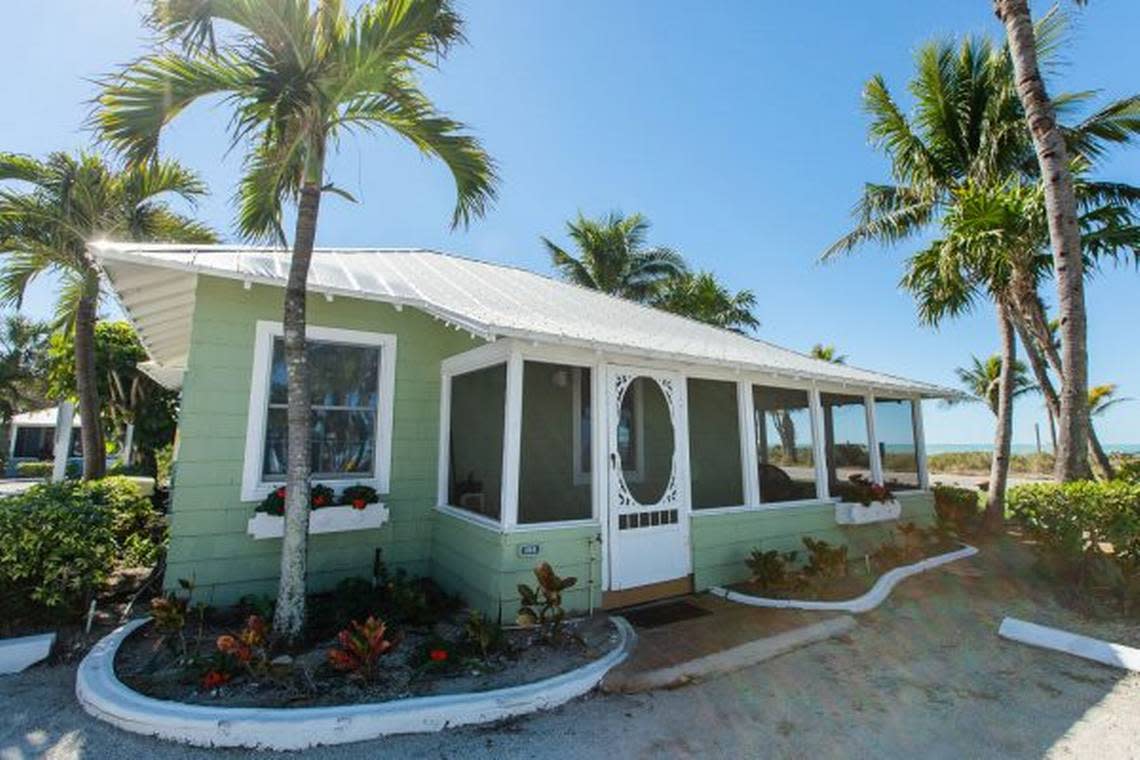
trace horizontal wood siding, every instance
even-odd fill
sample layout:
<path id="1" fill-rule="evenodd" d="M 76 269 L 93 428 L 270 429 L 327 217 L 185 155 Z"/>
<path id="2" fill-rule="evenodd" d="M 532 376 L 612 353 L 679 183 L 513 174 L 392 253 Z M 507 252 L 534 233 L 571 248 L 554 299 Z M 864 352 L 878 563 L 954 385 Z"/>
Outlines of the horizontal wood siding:
<path id="1" fill-rule="evenodd" d="M 182 399 L 166 584 L 173 588 L 179 578 L 194 578 L 201 602 L 228 604 L 247 594 L 275 594 L 279 570 L 281 540 L 254 540 L 244 531 L 256 504 L 240 501 L 240 495 L 256 321 L 281 319 L 283 290 L 258 284 L 246 291 L 239 282 L 199 276 L 190 352 Z M 391 514 L 391 521 L 378 530 L 312 536 L 309 554 L 309 581 L 311 590 L 327 589 L 346 576 L 370 576 L 377 548 L 388 566 L 421 575 L 429 573 L 432 536 L 431 506 L 435 501 L 441 359 L 482 343 L 409 307 L 398 312 L 390 305 L 339 297 L 331 302 L 316 296 L 309 298 L 309 324 L 394 334 L 398 337 L 390 493 L 382 497 Z"/>
<path id="2" fill-rule="evenodd" d="M 899 495 L 903 513 L 898 522 L 888 522 L 856 527 L 836 525 L 833 502 L 821 502 L 779 509 L 721 514 L 708 514 L 692 518 L 692 539 L 695 589 L 699 591 L 714 586 L 743 581 L 749 576 L 744 561 L 753 549 L 789 551 L 796 550 L 804 557 L 803 537 L 808 536 L 849 547 L 849 556 L 855 558 L 873 550 L 885 541 L 898 523 L 913 522 L 921 526 L 928 526 L 934 522 L 933 497 L 928 492 Z"/>

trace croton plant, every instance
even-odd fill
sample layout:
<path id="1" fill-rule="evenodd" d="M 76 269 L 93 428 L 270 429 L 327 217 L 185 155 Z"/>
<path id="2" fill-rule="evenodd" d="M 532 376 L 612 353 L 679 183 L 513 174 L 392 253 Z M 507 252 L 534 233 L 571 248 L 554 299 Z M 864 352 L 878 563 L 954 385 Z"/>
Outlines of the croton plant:
<path id="1" fill-rule="evenodd" d="M 310 496 L 310 506 L 314 510 L 337 505 L 350 506 L 361 511 L 369 504 L 378 502 L 379 498 L 376 490 L 368 486 L 358 484 L 346 487 L 338 499 L 331 487 L 321 484 L 312 485 Z M 286 488 L 282 486 L 270 492 L 255 511 L 277 516 L 284 516 Z"/>

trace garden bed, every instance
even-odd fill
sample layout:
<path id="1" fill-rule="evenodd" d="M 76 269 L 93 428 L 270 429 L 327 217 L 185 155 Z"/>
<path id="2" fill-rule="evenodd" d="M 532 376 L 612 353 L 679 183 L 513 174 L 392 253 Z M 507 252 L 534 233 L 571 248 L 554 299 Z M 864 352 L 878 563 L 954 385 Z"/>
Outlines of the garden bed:
<path id="1" fill-rule="evenodd" d="M 619 643 L 618 631 L 606 615 L 567 620 L 557 640 L 543 640 L 536 628 L 504 630 L 502 642 L 484 657 L 464 633 L 467 614 L 458 612 L 430 627 L 408 627 L 393 634 L 394 643 L 369 679 L 339 671 L 330 663 L 328 652 L 339 647 L 336 637 L 319 641 L 293 656 L 283 657 L 254 670 L 231 674 L 225 683 L 207 683 L 208 664 L 219 637 L 235 629 L 213 621 L 187 641 L 187 651 L 202 658 L 204 664 L 188 667 L 176 650 L 158 638 L 153 625 L 142 626 L 124 641 L 115 658 L 115 674 L 127 687 L 153 698 L 192 704 L 232 707 L 309 707 L 383 702 L 432 695 L 478 692 L 507 688 L 553 677 L 579 668 L 611 652 Z"/>

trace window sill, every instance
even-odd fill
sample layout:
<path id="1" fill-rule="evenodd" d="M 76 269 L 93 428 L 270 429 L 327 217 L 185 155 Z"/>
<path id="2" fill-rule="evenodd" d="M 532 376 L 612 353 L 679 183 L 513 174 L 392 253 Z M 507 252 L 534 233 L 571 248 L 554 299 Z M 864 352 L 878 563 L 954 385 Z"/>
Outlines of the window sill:
<path id="1" fill-rule="evenodd" d="M 309 534 L 333 533 L 377 529 L 387 522 L 390 516 L 389 511 L 383 503 L 368 504 L 362 511 L 349 506 L 324 507 L 310 512 Z M 258 512 L 248 521 L 247 532 L 255 540 L 282 538 L 284 534 L 284 517 Z"/>
<path id="2" fill-rule="evenodd" d="M 499 522 L 488 517 L 457 507 L 450 505 L 438 505 L 434 508 L 438 513 L 452 517 L 469 523 L 478 527 L 500 533 L 504 532 L 503 527 Z"/>
<path id="3" fill-rule="evenodd" d="M 690 510 L 693 517 L 697 517 L 732 514 L 769 512 L 813 506 L 819 507 L 833 505 L 837 500 L 833 498 L 821 499 L 816 498 L 782 502 L 773 502 L 756 505 L 747 505 Z"/>

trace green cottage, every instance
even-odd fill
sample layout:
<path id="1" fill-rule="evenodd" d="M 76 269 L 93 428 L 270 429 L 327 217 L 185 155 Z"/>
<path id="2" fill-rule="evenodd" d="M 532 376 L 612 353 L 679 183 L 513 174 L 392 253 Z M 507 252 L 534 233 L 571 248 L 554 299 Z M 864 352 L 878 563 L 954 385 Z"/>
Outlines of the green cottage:
<path id="1" fill-rule="evenodd" d="M 316 250 L 309 281 L 309 334 L 312 373 L 314 481 L 340 492 L 353 485 L 371 486 L 380 494 L 380 503 L 314 509 L 309 554 L 309 587 L 321 591 L 350 576 L 371 576 L 376 560 L 433 579 L 492 616 L 513 619 L 518 607 L 516 588 L 542 560 L 580 581 L 567 596 L 567 608 L 583 611 L 624 605 L 743 580 L 751 549 L 796 549 L 805 535 L 849 545 L 853 557 L 879 544 L 898 519 L 926 525 L 933 519 L 922 432 L 921 400 L 955 393 L 933 385 L 817 360 L 764 342 L 521 270 L 424 250 Z M 98 243 L 91 248 L 150 355 L 149 374 L 182 393 L 166 583 L 193 577 L 204 601 L 225 605 L 247 594 L 275 594 L 283 519 L 254 509 L 283 483 L 285 424 L 280 322 L 288 253 L 269 248 Z M 863 508 L 844 501 L 855 476 L 888 485 L 895 499 Z"/>

